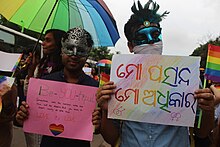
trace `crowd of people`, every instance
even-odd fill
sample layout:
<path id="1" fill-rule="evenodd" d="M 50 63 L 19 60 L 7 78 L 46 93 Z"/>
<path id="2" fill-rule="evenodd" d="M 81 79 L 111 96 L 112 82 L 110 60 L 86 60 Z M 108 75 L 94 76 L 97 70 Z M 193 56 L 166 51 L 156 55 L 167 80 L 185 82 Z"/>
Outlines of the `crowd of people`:
<path id="1" fill-rule="evenodd" d="M 43 48 L 43 55 L 42 59 L 37 52 L 32 53 L 26 58 L 27 70 L 25 79 L 21 85 L 23 91 L 22 100 L 17 108 L 16 102 L 18 90 L 18 87 L 15 83 L 8 92 L 1 97 L 3 105 L 2 111 L 0 113 L 0 147 L 10 147 L 12 140 L 12 131 L 13 123 L 18 126 L 22 127 L 24 122 L 28 119 L 29 113 L 29 106 L 26 100 L 27 91 L 30 77 L 61 82 L 90 86 L 98 88 L 96 96 L 97 106 L 92 113 L 92 123 L 95 127 L 95 132 L 101 134 L 106 142 L 113 146 L 128 147 L 178 147 L 188 147 L 192 146 L 201 147 L 207 147 L 214 144 L 218 147 L 220 139 L 218 134 L 219 126 L 219 119 L 215 117 L 215 108 L 220 102 L 220 92 L 213 85 L 209 88 L 199 89 L 194 92 L 194 97 L 197 101 L 198 107 L 203 111 L 200 129 L 195 122 L 192 135 L 188 127 L 155 124 L 123 120 L 110 119 L 107 117 L 108 111 L 108 102 L 111 98 L 111 94 L 115 94 L 116 84 L 112 81 L 107 82 L 103 86 L 99 87 L 97 74 L 97 70 L 89 65 L 86 61 L 93 46 L 93 40 L 91 34 L 84 29 L 79 27 L 75 27 L 68 30 L 67 32 L 56 29 L 47 30 L 42 44 Z M 160 22 L 170 13 L 166 11 L 162 14 L 158 14 L 159 6 L 156 2 L 149 0 L 144 7 L 138 2 L 138 7 L 134 4 L 131 9 L 133 13 L 127 22 L 124 27 L 124 32 L 127 39 L 127 45 L 130 52 L 136 54 L 155 54 L 162 55 L 163 44 L 161 34 L 161 29 Z M 76 146 L 89 147 L 90 143 L 89 141 L 55 137 L 30 133 L 25 133 L 26 143 L 28 147 L 72 147 Z M 86 75 L 82 67 L 92 67 L 92 76 Z M 196 116 L 196 123 L 198 118 Z"/>

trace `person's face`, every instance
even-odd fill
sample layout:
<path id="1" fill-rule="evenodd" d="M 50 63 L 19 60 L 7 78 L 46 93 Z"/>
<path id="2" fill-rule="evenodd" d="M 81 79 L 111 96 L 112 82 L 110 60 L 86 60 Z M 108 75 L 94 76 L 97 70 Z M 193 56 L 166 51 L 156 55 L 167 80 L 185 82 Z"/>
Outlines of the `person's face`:
<path id="1" fill-rule="evenodd" d="M 160 34 L 161 29 L 159 27 L 158 29 L 158 24 L 150 23 L 152 24 L 148 24 L 150 25 L 146 27 L 145 25 L 140 25 L 139 27 L 133 28 L 132 32 L 133 36 L 134 36 L 132 41 L 127 43 L 127 44 L 129 48 L 130 52 L 133 52 L 133 48 L 136 46 L 143 44 L 151 44 L 155 43 L 153 41 L 149 41 L 149 39 L 153 39 L 153 40 L 158 37 L 161 33 Z"/>
<path id="2" fill-rule="evenodd" d="M 62 53 L 62 60 L 64 67 L 69 71 L 77 72 L 75 71 L 81 71 L 85 63 L 86 63 L 87 57 L 80 56 L 68 55 L 64 53 Z"/>
<path id="3" fill-rule="evenodd" d="M 85 63 L 84 67 L 90 67 L 88 63 Z"/>
<path id="4" fill-rule="evenodd" d="M 46 33 L 44 40 L 42 44 L 43 48 L 43 53 L 46 55 L 48 55 L 54 52 L 57 48 L 55 41 L 55 40 L 52 33 L 48 33 L 47 35 Z"/>

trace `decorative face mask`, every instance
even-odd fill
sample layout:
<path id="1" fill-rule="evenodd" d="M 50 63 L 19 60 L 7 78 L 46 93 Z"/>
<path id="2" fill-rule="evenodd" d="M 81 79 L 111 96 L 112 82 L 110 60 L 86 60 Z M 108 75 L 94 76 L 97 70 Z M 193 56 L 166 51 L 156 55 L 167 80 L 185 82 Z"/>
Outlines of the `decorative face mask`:
<path id="1" fill-rule="evenodd" d="M 154 26 L 148 26 L 150 27 L 145 27 L 140 29 L 136 31 L 134 38 L 132 41 L 133 43 L 137 45 L 148 44 L 153 44 L 157 42 L 162 41 L 161 28 Z"/>
<path id="2" fill-rule="evenodd" d="M 88 47 L 87 41 L 88 37 L 88 34 L 84 29 L 80 28 L 73 28 L 67 32 L 67 38 L 64 38 L 61 43 L 62 43 L 62 52 L 69 56 L 83 56 L 83 57 L 87 56 L 91 48 L 92 47 Z"/>

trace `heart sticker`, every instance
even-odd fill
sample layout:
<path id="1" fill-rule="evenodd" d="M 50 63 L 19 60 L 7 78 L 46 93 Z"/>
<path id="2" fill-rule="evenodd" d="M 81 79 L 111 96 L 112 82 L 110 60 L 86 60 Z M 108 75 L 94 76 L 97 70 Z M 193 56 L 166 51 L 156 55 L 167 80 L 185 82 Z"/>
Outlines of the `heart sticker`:
<path id="1" fill-rule="evenodd" d="M 56 136 L 60 134 L 64 131 L 64 126 L 61 124 L 58 125 L 54 124 L 50 124 L 49 127 L 50 130 L 54 136 Z"/>

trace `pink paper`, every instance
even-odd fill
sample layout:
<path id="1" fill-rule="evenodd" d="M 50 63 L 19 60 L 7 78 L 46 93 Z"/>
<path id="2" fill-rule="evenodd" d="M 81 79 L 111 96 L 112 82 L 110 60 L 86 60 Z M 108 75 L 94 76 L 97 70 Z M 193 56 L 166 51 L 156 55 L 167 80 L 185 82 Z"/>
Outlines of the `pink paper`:
<path id="1" fill-rule="evenodd" d="M 57 137 L 69 138 L 81 140 L 86 140 L 91 141 L 93 136 L 92 113 L 95 108 L 96 104 L 95 96 L 97 89 L 96 87 L 85 86 L 74 84 L 45 80 L 36 79 L 32 78 L 29 84 L 27 98 L 27 102 L 29 106 L 29 118 L 24 122 L 24 126 L 23 128 L 25 132 L 28 132 Z"/>

